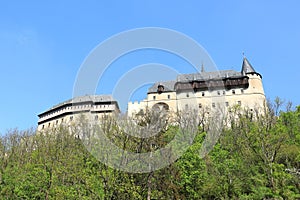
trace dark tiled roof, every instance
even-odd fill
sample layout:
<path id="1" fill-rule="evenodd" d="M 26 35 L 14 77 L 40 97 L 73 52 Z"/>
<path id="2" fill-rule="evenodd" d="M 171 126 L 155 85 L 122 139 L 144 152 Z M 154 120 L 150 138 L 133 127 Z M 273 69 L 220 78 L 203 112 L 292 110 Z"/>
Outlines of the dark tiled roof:
<path id="1" fill-rule="evenodd" d="M 39 116 L 45 113 L 50 112 L 50 111 L 58 108 L 65 105 L 74 103 L 87 102 L 94 102 L 92 103 L 101 102 L 116 102 L 116 103 L 118 107 L 118 104 L 113 98 L 111 95 L 85 95 L 87 96 L 83 96 L 75 97 L 66 101 L 60 103 L 43 112 L 38 115 Z"/>
<path id="2" fill-rule="evenodd" d="M 88 102 L 104 102 L 115 101 L 111 95 L 87 95 L 83 96 L 75 97 L 73 98 L 58 104 L 52 107 L 51 109 L 54 109 L 61 106 L 65 104 L 73 103 Z"/>
<path id="3" fill-rule="evenodd" d="M 168 92 L 175 91 L 174 87 L 176 83 L 177 82 L 186 82 L 195 80 L 200 81 L 204 81 L 213 79 L 228 78 L 236 78 L 241 77 L 244 75 L 240 72 L 239 72 L 232 70 L 224 70 L 222 71 L 206 72 L 187 74 L 182 74 L 177 76 L 177 81 L 173 81 L 158 82 L 154 84 L 148 89 L 148 93 L 156 93 L 158 88 L 158 85 L 163 85 L 164 87 L 164 92 Z"/>
<path id="4" fill-rule="evenodd" d="M 175 91 L 174 88 L 176 81 L 166 81 L 162 82 L 158 82 L 154 84 L 148 89 L 148 93 L 153 93 L 157 92 L 158 86 L 159 85 L 163 85 L 164 87 L 164 92 L 168 92 Z"/>
<path id="5" fill-rule="evenodd" d="M 243 61 L 242 68 L 241 72 L 244 73 L 251 73 L 255 72 L 254 68 L 252 66 L 249 61 L 248 61 L 246 57 L 244 57 Z"/>
<path id="6" fill-rule="evenodd" d="M 233 70 L 223 70 L 223 71 L 205 72 L 189 74 L 185 74 L 179 75 L 177 77 L 177 82 L 182 82 L 191 81 L 195 80 L 202 81 L 213 79 L 228 78 L 233 77 L 231 78 L 237 77 L 241 77 L 242 75 L 241 73 Z"/>

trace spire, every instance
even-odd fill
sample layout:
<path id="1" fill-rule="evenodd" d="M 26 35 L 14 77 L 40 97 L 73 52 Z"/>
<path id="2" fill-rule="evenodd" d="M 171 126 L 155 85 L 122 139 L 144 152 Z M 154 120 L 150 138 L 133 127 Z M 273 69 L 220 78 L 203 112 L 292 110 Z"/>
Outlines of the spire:
<path id="1" fill-rule="evenodd" d="M 244 55 L 244 52 L 243 54 L 244 58 L 243 59 L 242 70 L 240 71 L 244 74 L 249 73 L 256 73 L 256 72 L 250 63 Z"/>
<path id="2" fill-rule="evenodd" d="M 201 73 L 205 72 L 204 65 L 202 61 L 201 69 Z"/>

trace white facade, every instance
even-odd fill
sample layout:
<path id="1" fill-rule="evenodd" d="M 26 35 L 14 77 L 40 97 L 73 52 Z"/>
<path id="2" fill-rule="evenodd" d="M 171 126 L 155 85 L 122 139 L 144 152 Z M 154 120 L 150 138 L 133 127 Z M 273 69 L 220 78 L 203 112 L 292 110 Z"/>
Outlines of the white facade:
<path id="1" fill-rule="evenodd" d="M 263 110 L 265 106 L 265 96 L 262 81 L 262 76 L 254 70 L 254 69 L 246 58 L 244 58 L 241 72 L 230 70 L 215 72 L 204 72 L 197 74 L 191 74 L 179 75 L 176 81 L 168 81 L 154 84 L 148 91 L 147 98 L 139 102 L 128 102 L 128 116 L 133 117 L 141 112 L 143 112 L 147 109 L 152 109 L 156 107 L 165 108 L 171 112 L 176 112 L 191 108 L 204 109 L 202 108 L 213 109 L 221 106 L 230 108 L 237 105 L 250 110 Z"/>
<path id="2" fill-rule="evenodd" d="M 74 98 L 59 104 L 44 112 L 38 115 L 39 118 L 38 123 L 38 131 L 55 127 L 59 126 L 63 124 L 69 126 L 75 123 L 82 116 L 80 115 L 85 115 L 94 119 L 92 120 L 99 120 L 106 116 L 111 115 L 115 113 L 120 113 L 119 109 L 118 104 L 111 96 L 103 95 L 91 95 L 87 96 L 78 97 Z"/>

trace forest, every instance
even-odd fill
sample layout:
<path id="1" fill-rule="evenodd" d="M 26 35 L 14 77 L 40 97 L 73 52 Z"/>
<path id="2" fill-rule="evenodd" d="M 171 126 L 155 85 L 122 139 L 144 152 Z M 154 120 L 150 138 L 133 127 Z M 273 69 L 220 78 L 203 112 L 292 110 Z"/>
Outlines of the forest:
<path id="1" fill-rule="evenodd" d="M 224 126 L 220 135 L 212 150 L 204 156 L 199 156 L 199 152 L 206 137 L 209 129 L 208 123 L 199 123 L 192 143 L 182 155 L 172 163 L 160 169 L 143 173 L 130 173 L 106 165 L 94 156 L 78 136 L 78 132 L 86 129 L 80 129 L 61 126 L 43 133 L 37 133 L 35 129 L 24 130 L 12 129 L 0 137 L 0 199 L 150 199 L 300 199 L 300 106 L 291 106 L 291 104 L 284 104 L 277 98 L 274 103 L 270 103 L 264 114 L 256 116 L 237 107 L 233 110 L 235 117 L 229 119 L 230 126 Z M 134 152 L 148 152 L 166 146 L 174 138 L 174 134 L 179 127 L 175 124 L 165 126 L 158 135 L 146 139 L 127 135 L 126 130 L 119 128 L 113 119 L 106 119 L 101 126 L 95 128 L 96 132 L 101 129 L 116 145 L 123 149 Z M 139 119 L 139 126 L 146 126 L 154 117 L 145 115 Z M 84 120 L 81 125 L 84 126 Z"/>

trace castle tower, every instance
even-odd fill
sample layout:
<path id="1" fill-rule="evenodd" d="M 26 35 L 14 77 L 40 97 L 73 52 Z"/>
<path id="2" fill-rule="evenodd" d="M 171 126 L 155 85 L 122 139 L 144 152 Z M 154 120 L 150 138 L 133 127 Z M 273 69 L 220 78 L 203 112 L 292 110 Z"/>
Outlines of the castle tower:
<path id="1" fill-rule="evenodd" d="M 265 95 L 262 82 L 262 75 L 255 71 L 255 70 L 245 56 L 243 59 L 241 74 L 249 77 L 249 86 L 245 92 L 247 94 L 252 94 L 251 99 L 253 99 L 255 104 L 261 107 L 264 105 L 265 101 Z"/>

